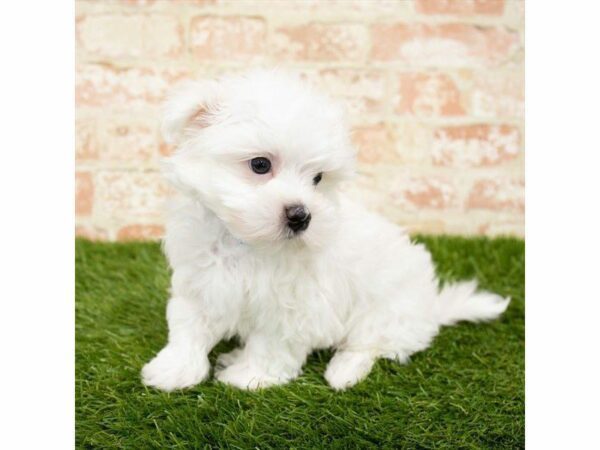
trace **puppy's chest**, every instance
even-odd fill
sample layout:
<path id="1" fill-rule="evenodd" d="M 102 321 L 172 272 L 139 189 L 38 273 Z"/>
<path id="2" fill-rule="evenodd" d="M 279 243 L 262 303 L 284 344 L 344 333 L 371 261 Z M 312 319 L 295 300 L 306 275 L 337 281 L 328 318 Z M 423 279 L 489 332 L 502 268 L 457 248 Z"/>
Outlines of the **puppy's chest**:
<path id="1" fill-rule="evenodd" d="M 245 270 L 244 283 L 245 298 L 243 311 L 240 317 L 240 336 L 258 331 L 263 331 L 279 336 L 284 339 L 308 341 L 313 347 L 323 347 L 330 346 L 340 338 L 343 333 L 343 324 L 349 308 L 349 296 L 344 294 L 344 283 L 334 267 L 327 270 L 323 266 L 307 259 L 301 260 L 288 257 L 274 257 L 260 260 L 249 260 Z"/>

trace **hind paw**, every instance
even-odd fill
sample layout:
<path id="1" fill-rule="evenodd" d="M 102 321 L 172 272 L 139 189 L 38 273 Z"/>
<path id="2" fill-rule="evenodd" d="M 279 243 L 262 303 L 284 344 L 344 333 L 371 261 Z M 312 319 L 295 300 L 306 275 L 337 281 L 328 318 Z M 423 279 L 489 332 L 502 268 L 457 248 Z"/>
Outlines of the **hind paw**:
<path id="1" fill-rule="evenodd" d="M 367 376 L 371 370 L 375 360 L 373 356 L 364 352 L 338 351 L 333 357 L 330 362 L 325 373 L 325 378 L 331 387 L 337 390 L 343 390 L 353 386 Z"/>

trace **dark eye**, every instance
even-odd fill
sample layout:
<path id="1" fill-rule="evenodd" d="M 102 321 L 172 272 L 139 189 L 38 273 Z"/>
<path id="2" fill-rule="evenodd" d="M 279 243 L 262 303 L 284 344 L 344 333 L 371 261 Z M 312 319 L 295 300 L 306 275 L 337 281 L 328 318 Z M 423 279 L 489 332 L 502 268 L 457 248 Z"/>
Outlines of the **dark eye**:
<path id="1" fill-rule="evenodd" d="M 269 159 L 262 157 L 257 157 L 250 160 L 250 166 L 253 171 L 258 174 L 265 174 L 269 172 L 271 168 L 271 163 Z"/>
<path id="2" fill-rule="evenodd" d="M 322 172 L 319 172 L 313 179 L 313 184 L 316 185 L 321 181 L 322 177 Z"/>

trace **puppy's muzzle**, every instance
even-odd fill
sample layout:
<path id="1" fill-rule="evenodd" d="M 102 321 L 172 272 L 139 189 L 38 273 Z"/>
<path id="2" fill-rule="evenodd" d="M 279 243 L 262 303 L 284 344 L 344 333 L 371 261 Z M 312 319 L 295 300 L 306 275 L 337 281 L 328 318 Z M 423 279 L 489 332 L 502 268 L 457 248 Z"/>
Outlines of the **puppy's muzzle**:
<path id="1" fill-rule="evenodd" d="M 306 230 L 308 227 L 311 219 L 311 215 L 308 209 L 303 205 L 292 205 L 285 208 L 285 212 L 287 220 L 287 226 L 295 233 L 297 233 Z"/>

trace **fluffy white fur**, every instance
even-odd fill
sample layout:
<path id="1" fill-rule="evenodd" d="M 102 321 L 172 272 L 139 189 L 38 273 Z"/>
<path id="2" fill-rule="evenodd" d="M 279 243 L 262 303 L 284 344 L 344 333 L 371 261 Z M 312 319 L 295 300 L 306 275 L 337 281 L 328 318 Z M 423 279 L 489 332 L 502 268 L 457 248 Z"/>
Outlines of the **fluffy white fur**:
<path id="1" fill-rule="evenodd" d="M 368 375 L 377 357 L 406 361 L 411 354 L 427 348 L 442 326 L 462 321 L 492 320 L 505 310 L 509 301 L 489 292 L 476 292 L 475 282 L 453 284 L 439 292 L 431 257 L 423 245 L 413 244 L 402 229 L 355 204 L 338 192 L 338 183 L 353 173 L 355 157 L 341 111 L 332 101 L 310 89 L 294 77 L 275 71 L 257 71 L 212 81 L 189 82 L 174 93 L 165 110 L 163 132 L 168 141 L 177 144 L 177 152 L 164 163 L 165 174 L 180 193 L 170 208 L 164 245 L 173 272 L 171 295 L 166 312 L 169 328 L 168 344 L 142 369 L 143 383 L 168 391 L 192 386 L 209 377 L 210 365 L 206 355 L 221 339 L 239 336 L 241 347 L 219 358 L 215 374 L 219 381 L 241 388 L 253 389 L 286 383 L 298 376 L 309 352 L 332 346 L 336 351 L 325 372 L 326 381 L 335 389 L 349 388 Z M 291 204 L 304 204 L 310 211 L 313 219 L 305 231 L 295 235 L 287 226 L 283 208 Z M 272 171 L 262 176 L 251 171 L 249 160 L 260 155 L 272 160 Z M 315 186 L 312 179 L 322 171 L 322 182 Z"/>

